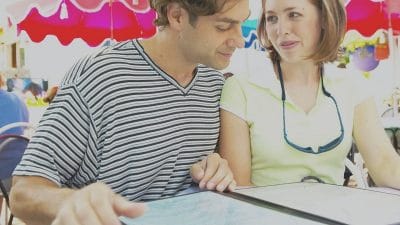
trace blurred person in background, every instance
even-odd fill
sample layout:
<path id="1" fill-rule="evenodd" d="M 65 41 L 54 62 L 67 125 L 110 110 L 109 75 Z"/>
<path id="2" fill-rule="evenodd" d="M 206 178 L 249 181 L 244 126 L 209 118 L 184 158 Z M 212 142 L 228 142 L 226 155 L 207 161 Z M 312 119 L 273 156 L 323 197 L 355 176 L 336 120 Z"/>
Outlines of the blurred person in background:
<path id="1" fill-rule="evenodd" d="M 56 95 L 58 90 L 58 86 L 57 85 L 50 87 L 47 91 L 45 97 L 44 96 L 43 101 L 47 103 L 51 103 Z"/>
<path id="2" fill-rule="evenodd" d="M 9 92 L 5 90 L 6 80 L 3 74 L 0 74 L 0 128 L 8 124 L 18 122 L 29 122 L 29 115 L 28 110 L 26 105 L 16 94 Z M 1 134 L 0 135 L 11 134 L 22 135 L 24 131 L 24 128 L 16 128 L 10 129 Z"/>
<path id="3" fill-rule="evenodd" d="M 12 123 L 19 122 L 29 122 L 29 115 L 26 104 L 15 94 L 7 91 L 5 88 L 6 84 L 6 80 L 4 76 L 0 72 L 0 128 Z M 24 128 L 20 127 L 16 128 L 12 128 L 0 134 L 1 135 L 13 134 L 18 135 L 22 135 L 24 132 Z M 3 200 L 3 198 L 0 194 L 0 214 L 1 212 Z M 9 187 L 9 181 L 5 181 L 4 184 Z"/>

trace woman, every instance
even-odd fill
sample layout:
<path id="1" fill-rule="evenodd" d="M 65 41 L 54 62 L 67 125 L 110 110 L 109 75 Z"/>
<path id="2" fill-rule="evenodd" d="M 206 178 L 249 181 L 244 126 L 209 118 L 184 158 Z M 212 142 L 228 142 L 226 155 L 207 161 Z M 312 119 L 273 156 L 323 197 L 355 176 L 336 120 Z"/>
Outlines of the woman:
<path id="1" fill-rule="evenodd" d="M 269 185 L 300 181 L 310 177 L 325 182 L 339 185 L 343 184 L 344 162 L 354 140 L 376 184 L 400 189 L 400 158 L 395 151 L 385 133 L 376 110 L 373 98 L 367 95 L 360 82 L 355 82 L 351 75 L 331 64 L 336 58 L 339 46 L 345 32 L 346 17 L 343 2 L 339 0 L 324 1 L 320 0 L 262 0 L 263 9 L 258 30 L 258 35 L 262 44 L 268 49 L 272 64 L 266 63 L 266 68 L 250 75 L 248 79 L 232 78 L 228 79 L 224 87 L 221 100 L 221 126 L 220 153 L 229 163 L 238 185 Z"/>

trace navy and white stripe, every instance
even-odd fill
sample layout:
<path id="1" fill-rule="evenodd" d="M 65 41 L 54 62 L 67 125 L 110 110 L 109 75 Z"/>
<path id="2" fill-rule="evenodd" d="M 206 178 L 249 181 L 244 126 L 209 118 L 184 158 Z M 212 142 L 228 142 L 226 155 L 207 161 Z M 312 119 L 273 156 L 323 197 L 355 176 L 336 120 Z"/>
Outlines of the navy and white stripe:
<path id="1" fill-rule="evenodd" d="M 45 177 L 62 186 L 79 188 L 97 181 L 105 182 L 116 192 L 121 194 L 131 200 L 151 200 L 173 195 L 189 186 L 191 182 L 189 171 L 191 165 L 214 151 L 219 133 L 219 104 L 220 94 L 223 84 L 223 77 L 221 73 L 201 65 L 198 66 L 196 75 L 187 87 L 182 87 L 171 77 L 165 73 L 150 60 L 137 41 L 129 41 L 104 49 L 77 62 L 64 79 L 56 97 L 46 112 L 20 164 L 13 175 L 33 175 Z"/>

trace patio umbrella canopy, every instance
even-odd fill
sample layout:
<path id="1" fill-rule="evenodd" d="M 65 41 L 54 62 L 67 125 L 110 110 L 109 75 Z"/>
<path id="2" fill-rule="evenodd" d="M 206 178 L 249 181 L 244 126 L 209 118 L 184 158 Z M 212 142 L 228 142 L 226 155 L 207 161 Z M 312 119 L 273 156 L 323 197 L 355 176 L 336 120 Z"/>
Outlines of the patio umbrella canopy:
<path id="1" fill-rule="evenodd" d="M 51 0 L 20 0 L 9 6 L 7 10 L 10 15 L 10 20 L 17 25 L 18 35 L 24 30 L 33 42 L 41 42 L 48 35 L 53 35 L 57 37 L 61 44 L 66 45 L 70 44 L 75 38 L 81 38 L 90 46 L 97 46 L 105 40 L 110 39 L 120 41 L 141 37 L 145 38 L 150 37 L 156 33 L 156 27 L 152 24 L 157 14 L 150 8 L 147 0 Z"/>
<path id="2" fill-rule="evenodd" d="M 349 0 L 346 2 L 347 22 L 347 39 L 355 37 L 354 33 L 357 33 L 365 37 L 370 37 L 379 35 L 380 37 L 376 43 L 371 43 L 366 46 L 358 46 L 353 55 L 354 59 L 362 58 L 364 63 L 355 65 L 369 65 L 367 66 L 357 66 L 363 71 L 369 71 L 373 69 L 377 66 L 378 60 L 387 59 L 391 60 L 395 72 L 397 64 L 396 59 L 396 36 L 400 34 L 400 0 Z"/>
<path id="3" fill-rule="evenodd" d="M 395 35 L 400 33 L 400 0 L 348 0 L 346 5 L 347 17 L 347 30 L 355 30 L 365 37 L 369 37 L 375 34 L 375 32 L 381 29 L 387 30 L 390 28 L 392 28 Z"/>

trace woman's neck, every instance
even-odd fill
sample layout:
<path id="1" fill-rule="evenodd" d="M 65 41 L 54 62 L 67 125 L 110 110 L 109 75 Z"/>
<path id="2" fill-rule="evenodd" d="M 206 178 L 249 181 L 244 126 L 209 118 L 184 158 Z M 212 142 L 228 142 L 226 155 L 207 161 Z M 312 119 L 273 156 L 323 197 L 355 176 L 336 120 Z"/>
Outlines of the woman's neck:
<path id="1" fill-rule="evenodd" d="M 291 83 L 297 85 L 308 85 L 316 83 L 318 83 L 320 79 L 320 70 L 319 66 L 312 62 L 292 63 L 285 62 L 281 62 L 282 73 L 283 79 L 286 83 Z"/>
<path id="2" fill-rule="evenodd" d="M 294 103 L 306 113 L 310 112 L 310 111 L 315 105 L 318 94 L 318 90 L 320 79 L 319 67 L 313 63 L 308 63 L 304 62 L 300 63 L 293 63 L 281 62 L 282 77 L 283 79 L 285 91 L 286 93 Z"/>

